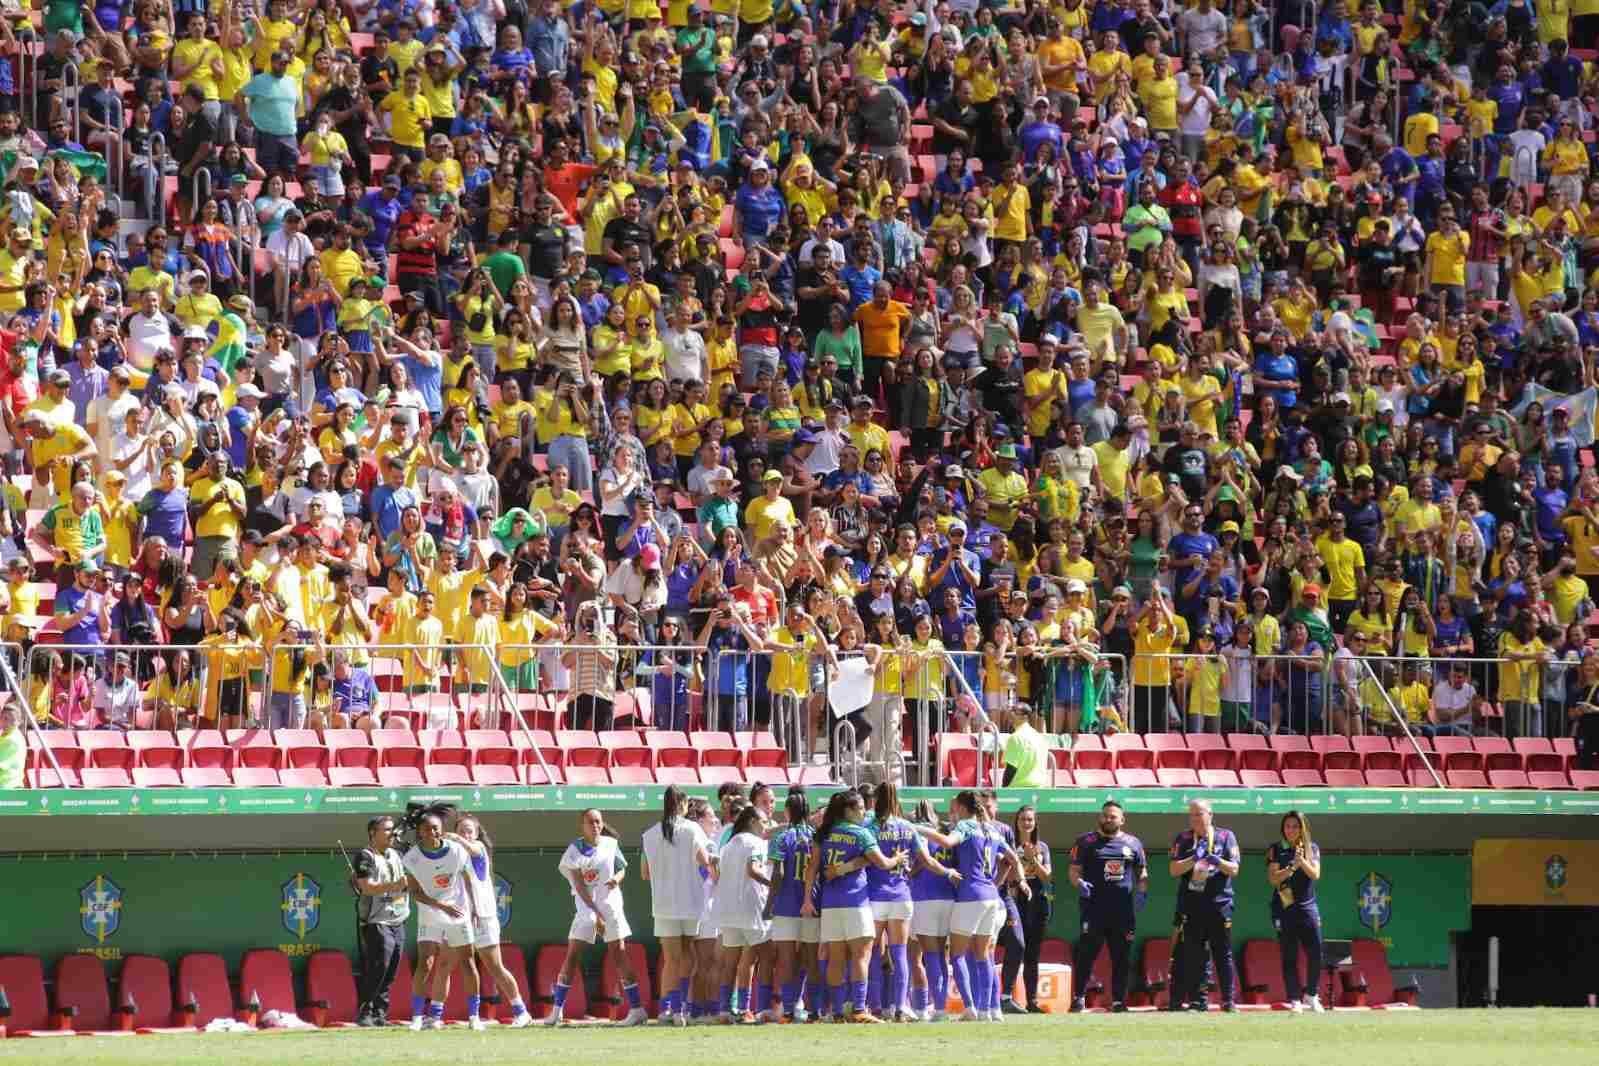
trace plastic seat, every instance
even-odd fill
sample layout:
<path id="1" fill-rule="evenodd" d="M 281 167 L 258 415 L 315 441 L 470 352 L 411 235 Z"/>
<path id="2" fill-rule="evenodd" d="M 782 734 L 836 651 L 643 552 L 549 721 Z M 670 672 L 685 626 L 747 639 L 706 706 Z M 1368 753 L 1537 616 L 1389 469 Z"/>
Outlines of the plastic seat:
<path id="1" fill-rule="evenodd" d="M 228 746 L 219 730 L 204 729 L 192 731 L 192 735 L 180 740 L 180 744 L 185 750 L 187 765 L 192 768 L 219 768 L 226 771 L 232 769 L 234 761 L 232 748 Z"/>
<path id="2" fill-rule="evenodd" d="M 283 787 L 304 788 L 325 788 L 330 786 L 329 772 L 317 767 L 296 767 L 279 770 L 279 782 Z M 346 773 L 362 773 L 366 771 L 345 769 Z"/>
<path id="3" fill-rule="evenodd" d="M 1518 770 L 1491 770 L 1486 772 L 1489 787 L 1496 789 L 1530 789 L 1535 787 L 1526 772 Z M 1451 780 L 1451 787 L 1455 787 Z"/>
<path id="4" fill-rule="evenodd" d="M 1308 737 L 1311 749 L 1323 755 L 1329 752 L 1341 752 L 1353 750 L 1349 739 L 1341 735 L 1318 735 Z"/>
<path id="5" fill-rule="evenodd" d="M 1246 769 L 1237 771 L 1242 786 L 1251 788 L 1280 787 L 1282 783 L 1280 776 L 1275 770 L 1250 770 Z"/>
<path id="6" fill-rule="evenodd" d="M 1051 771 L 1051 788 L 1074 788 L 1076 784 L 1071 771 L 1060 767 L 1054 767 Z"/>
<path id="7" fill-rule="evenodd" d="M 46 997 L 43 968 L 38 957 L 30 955 L 2 955 L 0 959 L 0 987 L 6 988 L 12 1009 L 6 1024 L 9 1036 L 71 1036 L 72 1029 L 55 1029 Z"/>
<path id="8" fill-rule="evenodd" d="M 455 764 L 430 764 L 424 770 L 424 779 L 427 785 L 442 786 L 451 786 L 468 785 L 472 783 L 469 766 Z"/>
<path id="9" fill-rule="evenodd" d="M 82 788 L 81 775 L 76 769 L 64 768 L 59 771 L 47 768 L 26 770 L 27 788 Z"/>
<path id="10" fill-rule="evenodd" d="M 96 956 L 84 954 L 63 955 L 56 965 L 54 989 L 54 1000 L 57 1010 L 68 1009 L 74 1012 L 70 1019 L 71 1028 L 79 1032 L 107 1032 L 116 1029 L 113 1015 L 126 1012 L 113 1011 L 103 962 Z"/>
<path id="11" fill-rule="evenodd" d="M 652 769 L 657 770 L 657 780 L 660 780 L 659 770 L 664 767 L 687 767 L 697 770 L 700 764 L 699 752 L 690 742 L 686 734 L 673 731 L 653 730 L 645 733 L 643 740 L 653 757 Z"/>
<path id="12" fill-rule="evenodd" d="M 700 784 L 718 786 L 722 784 L 746 784 L 744 773 L 736 766 L 706 765 L 699 768 Z"/>
<path id="13" fill-rule="evenodd" d="M 609 765 L 613 768 L 624 767 L 649 768 L 653 761 L 651 751 L 633 730 L 611 730 L 598 733 L 598 743 L 609 753 Z"/>
<path id="14" fill-rule="evenodd" d="M 474 767 L 470 770 L 473 783 L 479 785 L 516 785 L 522 783 L 517 767 L 500 764 L 487 764 Z"/>
<path id="15" fill-rule="evenodd" d="M 233 783 L 237 787 L 277 787 L 280 783 L 278 773 L 275 769 L 263 767 L 241 767 L 234 770 L 232 774 Z"/>
<path id="16" fill-rule="evenodd" d="M 1281 951 L 1277 940 L 1251 939 L 1246 942 L 1239 957 L 1242 972 L 1240 978 L 1243 1002 L 1254 1005 L 1261 1005 L 1287 1002 L 1287 993 L 1283 983 Z"/>
<path id="17" fill-rule="evenodd" d="M 1117 733 L 1105 737 L 1104 739 L 1107 750 L 1117 752 L 1130 749 L 1147 750 L 1143 736 L 1133 733 Z"/>
<path id="18" fill-rule="evenodd" d="M 1171 960 L 1171 943 L 1168 937 L 1153 937 L 1145 940 L 1135 982 L 1138 993 L 1146 1001 L 1143 1005 L 1161 1007 L 1167 1006 L 1170 990 Z"/>
<path id="19" fill-rule="evenodd" d="M 701 783 L 698 771 L 691 766 L 660 766 L 654 771 L 656 783 L 662 785 L 697 785 Z"/>
<path id="20" fill-rule="evenodd" d="M 287 956 L 275 949 L 254 949 L 245 952 L 240 964 L 238 986 L 240 1003 L 250 1004 L 258 1000 L 261 1011 L 276 1010 L 292 1013 L 296 1012 L 293 978 Z"/>
<path id="21" fill-rule="evenodd" d="M 1156 787 L 1159 783 L 1154 770 L 1143 768 L 1131 768 L 1129 769 L 1117 769 L 1114 773 L 1115 784 L 1119 787 Z"/>
<path id="22" fill-rule="evenodd" d="M 1363 998 L 1367 1006 L 1382 1007 L 1397 1004 L 1414 1005 L 1419 989 L 1414 984 L 1396 988 L 1388 963 L 1384 946 L 1379 942 L 1368 939 L 1357 939 L 1352 942 L 1352 966 L 1342 972 L 1346 993 L 1360 993 L 1360 982 L 1364 983 Z"/>
<path id="23" fill-rule="evenodd" d="M 226 964 L 220 955 L 205 953 L 192 953 L 184 956 L 179 962 L 176 986 L 176 1000 L 179 1005 L 195 1007 L 193 1020 L 195 1025 L 202 1028 L 215 1018 L 232 1018 L 234 1014 L 234 1003 L 230 988 Z"/>
<path id="24" fill-rule="evenodd" d="M 548 1017 L 553 1003 L 554 987 L 564 964 L 566 945 L 546 945 L 539 948 L 535 954 L 531 977 L 533 998 L 529 1001 L 531 1010 L 538 1018 Z M 572 982 L 564 1004 L 563 1017 L 570 1020 L 585 1018 L 588 1010 L 586 984 L 580 971 Z"/>
<path id="25" fill-rule="evenodd" d="M 1329 787 L 1346 788 L 1356 788 L 1363 787 L 1367 784 L 1365 776 L 1360 769 L 1327 769 L 1325 773 L 1325 782 Z"/>
<path id="26" fill-rule="evenodd" d="M 190 1031 L 188 1026 L 178 1026 L 174 1010 L 171 969 L 164 959 L 147 955 L 129 955 L 124 958 L 118 974 L 117 1003 L 126 1008 L 132 1006 L 132 1025 L 137 1032 Z"/>
<path id="27" fill-rule="evenodd" d="M 1364 772 L 1365 782 L 1368 787 L 1401 788 L 1406 786 L 1406 779 L 1402 771 L 1395 769 L 1377 769 Z"/>
<path id="28" fill-rule="evenodd" d="M 1198 770 L 1198 783 L 1203 787 L 1240 787 L 1243 783 L 1237 773 L 1231 770 Z"/>
<path id="29" fill-rule="evenodd" d="M 379 768 L 402 767 L 420 771 L 427 761 L 427 753 L 425 749 L 415 743 L 406 746 L 398 745 L 386 746 L 379 749 Z"/>
<path id="30" fill-rule="evenodd" d="M 1452 789 L 1485 789 L 1490 787 L 1487 776 L 1481 770 L 1448 770 L 1444 775 L 1447 786 Z"/>
<path id="31" fill-rule="evenodd" d="M 597 743 L 591 744 L 583 744 L 570 746 L 562 745 L 565 757 L 564 762 L 569 772 L 572 768 L 608 769 L 610 765 L 610 751 Z"/>
<path id="32" fill-rule="evenodd" d="M 573 767 L 569 766 L 565 770 L 563 775 L 567 785 L 594 786 L 605 785 L 610 783 L 608 772 L 605 768 L 591 766 Z"/>
<path id="33" fill-rule="evenodd" d="M 130 788 L 133 784 L 131 776 L 126 769 L 111 769 L 87 768 L 80 773 L 83 788 Z"/>
<path id="34" fill-rule="evenodd" d="M 233 783 L 225 771 L 219 768 L 185 768 L 179 772 L 181 783 L 184 787 L 199 788 L 209 788 L 230 787 Z"/>
<path id="35" fill-rule="evenodd" d="M 1287 787 L 1320 787 L 1326 784 L 1321 771 L 1314 769 L 1291 769 L 1285 768 L 1281 773 L 1282 783 Z"/>
<path id="36" fill-rule="evenodd" d="M 131 749 L 123 747 L 86 748 L 87 768 L 110 770 L 130 771 L 139 765 L 139 753 Z"/>
<path id="37" fill-rule="evenodd" d="M 350 961 L 342 951 L 322 950 L 312 955 L 308 961 L 305 976 L 305 988 L 307 1000 L 313 1010 L 322 1010 L 324 1026 L 353 1025 L 359 1005 L 356 985 Z"/>
<path id="38" fill-rule="evenodd" d="M 1188 746 L 1182 733 L 1151 733 L 1142 736 L 1143 746 L 1153 751 L 1188 750 Z"/>
<path id="39" fill-rule="evenodd" d="M 619 785 L 655 785 L 655 779 L 647 767 L 641 766 L 613 766 L 609 772 L 611 783 Z"/>
<path id="40" fill-rule="evenodd" d="M 412 766 L 379 767 L 375 781 L 360 780 L 348 782 L 353 785 L 368 785 L 375 784 L 384 787 L 419 787 L 425 784 L 422 770 Z M 353 774 L 359 771 L 343 770 L 339 774 Z M 340 781 L 340 786 L 346 783 Z"/>
<path id="41" fill-rule="evenodd" d="M 1599 771 L 1573 770 L 1569 774 L 1569 780 L 1572 788 L 1582 791 L 1590 791 L 1599 790 Z"/>
<path id="42" fill-rule="evenodd" d="M 1156 753 L 1144 747 L 1133 747 L 1129 746 L 1111 750 L 1115 760 L 1115 769 L 1119 772 L 1126 770 L 1146 770 L 1153 771 L 1155 767 Z"/>
<path id="43" fill-rule="evenodd" d="M 1284 772 L 1306 770 L 1319 772 L 1322 768 L 1322 757 L 1319 752 L 1309 749 L 1290 748 L 1278 752 L 1280 759 L 1279 768 Z"/>
<path id="44" fill-rule="evenodd" d="M 1362 769 L 1369 775 L 1372 771 L 1393 772 L 1402 772 L 1404 765 L 1404 757 L 1400 752 L 1390 749 L 1368 751 L 1363 754 Z"/>
<path id="45" fill-rule="evenodd" d="M 131 771 L 132 783 L 137 788 L 182 787 L 184 783 L 181 779 L 179 770 L 169 768 L 154 768 L 136 767 Z"/>
<path id="46" fill-rule="evenodd" d="M 1405 775 L 1408 787 L 1415 788 L 1434 788 L 1439 786 L 1431 773 L 1424 769 L 1411 769 Z M 1441 772 L 1438 777 L 1444 780 L 1446 786 L 1448 781 Z"/>
<path id="47" fill-rule="evenodd" d="M 1247 747 L 1236 749 L 1238 753 L 1238 765 L 1240 770 L 1252 770 L 1276 772 L 1280 769 L 1280 753 L 1265 747 L 1263 742 L 1261 747 Z M 1264 737 L 1257 737 L 1260 741 L 1264 741 Z"/>
<path id="48" fill-rule="evenodd" d="M 1350 750 L 1332 750 L 1321 753 L 1323 772 L 1335 770 L 1352 770 L 1359 771 L 1362 764 L 1363 756 L 1358 751 Z"/>
<path id="49" fill-rule="evenodd" d="M 419 729 L 416 734 L 417 742 L 422 748 L 458 748 L 465 747 L 464 741 L 461 731 L 457 729 Z"/>
<path id="50" fill-rule="evenodd" d="M 1072 775 L 1076 788 L 1107 789 L 1117 786 L 1115 771 L 1099 768 L 1084 768 L 1072 771 Z"/>
<path id="51" fill-rule="evenodd" d="M 1530 788 L 1541 790 L 1567 790 L 1573 787 L 1570 778 L 1562 771 L 1532 771 L 1526 773 Z"/>

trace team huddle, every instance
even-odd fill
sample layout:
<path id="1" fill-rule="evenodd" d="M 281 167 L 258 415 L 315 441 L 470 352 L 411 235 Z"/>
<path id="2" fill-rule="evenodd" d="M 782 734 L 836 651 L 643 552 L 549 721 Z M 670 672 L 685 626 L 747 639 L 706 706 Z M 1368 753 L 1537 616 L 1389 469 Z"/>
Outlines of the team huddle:
<path id="1" fill-rule="evenodd" d="M 1039 952 L 1053 908 L 1057 875 L 1031 806 L 1002 823 L 993 791 L 960 791 L 942 818 L 925 799 L 906 818 L 893 783 L 842 790 L 814 815 L 802 788 L 790 788 L 779 817 L 774 790 L 757 783 L 746 797 L 738 785 L 723 786 L 716 806 L 668 786 L 660 819 L 643 833 L 640 876 L 648 885 L 659 952 L 661 1025 L 822 1022 L 866 1024 L 939 1021 L 998 1022 L 1010 1014 L 1041 1013 Z M 412 1029 L 439 1029 L 452 974 L 461 971 L 472 1028 L 480 1028 L 481 980 L 508 992 L 516 1028 L 534 1022 L 499 954 L 500 936 L 488 839 L 475 817 L 462 815 L 451 832 L 432 814 L 419 825 L 419 843 L 389 870 L 382 865 L 391 825 L 380 819 L 356 877 L 363 896 L 415 899 L 419 910 Z M 1231 919 L 1242 854 L 1233 832 L 1214 825 L 1208 803 L 1193 802 L 1188 826 L 1170 845 L 1168 872 L 1178 883 L 1168 1009 L 1209 1010 L 1204 987 L 1210 975 L 1225 1011 L 1235 1010 Z M 1143 843 L 1125 830 L 1122 806 L 1111 800 L 1102 807 L 1097 828 L 1075 839 L 1066 876 L 1082 914 L 1073 963 L 1078 982 L 1070 1009 L 1084 1010 L 1083 987 L 1103 946 L 1111 961 L 1110 1010 L 1127 1010 L 1132 944 L 1148 891 L 1148 860 Z M 622 887 L 630 868 L 618 839 L 597 809 L 581 814 L 581 835 L 565 849 L 558 868 L 570 886 L 575 911 L 547 1025 L 563 1025 L 567 998 L 586 946 L 604 943 L 629 1007 L 621 1026 L 640 1026 L 648 1017 L 626 944 L 630 934 Z M 1291 1009 L 1323 1010 L 1313 985 L 1321 963 L 1321 926 L 1315 895 L 1321 857 L 1302 815 L 1290 811 L 1265 862 Z M 363 970 L 362 1025 L 383 1024 L 394 969 L 380 961 Z M 1311 986 L 1302 983 L 1297 959 L 1303 950 Z M 368 944 L 363 925 L 363 955 L 385 950 Z M 474 953 L 485 968 L 461 965 Z M 1014 994 L 1020 975 L 1025 1002 Z"/>

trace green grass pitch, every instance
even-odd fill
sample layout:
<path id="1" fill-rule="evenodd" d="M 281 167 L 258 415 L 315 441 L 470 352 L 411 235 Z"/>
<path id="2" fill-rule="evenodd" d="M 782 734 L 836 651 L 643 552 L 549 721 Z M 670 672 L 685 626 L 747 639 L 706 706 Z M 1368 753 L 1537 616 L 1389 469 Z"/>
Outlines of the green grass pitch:
<path id="1" fill-rule="evenodd" d="M 639 1029 L 585 1028 L 417 1033 L 401 1030 L 0 1041 L 0 1063 L 67 1064 L 74 1066 L 180 1066 L 226 1062 L 230 1066 L 405 1066 L 409 1064 L 462 1063 L 472 1066 L 590 1061 L 616 1066 L 670 1062 L 682 1066 L 828 1066 L 886 1052 L 899 1062 L 966 1066 L 1103 1062 L 1126 1066 L 1159 1066 L 1196 1061 L 1234 1066 L 1434 1066 L 1504 1066 L 1511 1063 L 1572 1063 L 1592 1060 L 1595 1012 L 1544 1009 L 1341 1013 L 1318 1016 L 1263 1013 L 1206 1016 L 1149 1014 L 1007 1019 L 1004 1025 L 766 1026 L 664 1029 L 653 1024 Z"/>

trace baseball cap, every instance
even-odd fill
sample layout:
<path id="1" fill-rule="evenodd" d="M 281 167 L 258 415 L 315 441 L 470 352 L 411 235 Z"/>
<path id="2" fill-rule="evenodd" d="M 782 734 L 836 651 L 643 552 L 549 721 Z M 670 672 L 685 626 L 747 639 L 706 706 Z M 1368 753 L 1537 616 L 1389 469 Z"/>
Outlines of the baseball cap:
<path id="1" fill-rule="evenodd" d="M 943 474 L 944 478 L 961 478 L 965 476 L 963 468 L 957 464 L 949 464 L 944 467 Z"/>
<path id="2" fill-rule="evenodd" d="M 1219 529 L 1219 533 L 1240 533 L 1240 527 L 1237 522 L 1229 520 L 1222 523 Z"/>
<path id="3" fill-rule="evenodd" d="M 1087 593 L 1087 584 L 1080 579 L 1073 578 L 1067 582 L 1066 590 L 1069 594 L 1074 593 Z"/>
<path id="4" fill-rule="evenodd" d="M 266 397 L 266 393 L 262 390 L 252 384 L 247 383 L 236 386 L 235 391 L 235 396 L 240 399 L 262 399 Z"/>
<path id="5" fill-rule="evenodd" d="M 393 188 L 397 189 L 402 187 L 402 182 L 400 177 L 395 174 L 389 174 L 384 178 L 382 183 L 384 187 Z"/>
<path id="6" fill-rule="evenodd" d="M 776 470 L 768 469 L 763 476 L 763 482 L 772 482 L 776 481 L 780 482 L 782 479 L 782 474 Z"/>
<path id="7" fill-rule="evenodd" d="M 1017 459 L 1017 451 L 1014 445 L 1010 444 L 1005 444 L 996 449 L 995 454 L 998 457 L 1013 460 Z"/>
<path id="8" fill-rule="evenodd" d="M 660 565 L 660 550 L 655 544 L 647 544 L 641 548 L 638 558 L 639 565 L 647 570 L 658 569 Z"/>
<path id="9" fill-rule="evenodd" d="M 817 439 L 816 435 L 812 431 L 802 428 L 795 432 L 792 438 L 792 444 L 796 446 L 800 445 L 816 443 Z"/>
<path id="10" fill-rule="evenodd" d="M 968 532 L 966 524 L 960 520 L 956 520 L 951 522 L 948 528 L 948 532 L 952 534 L 958 531 L 963 534 Z"/>

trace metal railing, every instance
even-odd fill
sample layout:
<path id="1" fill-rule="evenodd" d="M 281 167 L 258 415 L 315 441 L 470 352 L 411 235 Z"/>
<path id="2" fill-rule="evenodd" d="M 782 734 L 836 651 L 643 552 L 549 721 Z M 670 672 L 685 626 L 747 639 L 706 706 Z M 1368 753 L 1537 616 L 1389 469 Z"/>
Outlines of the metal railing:
<path id="1" fill-rule="evenodd" d="M 81 72 L 76 61 L 66 63 L 62 70 L 62 105 L 69 108 L 73 142 L 81 143 Z"/>
<path id="2" fill-rule="evenodd" d="M 164 134 L 157 132 L 151 134 L 150 147 L 152 164 L 155 168 L 155 188 L 154 203 L 146 206 L 150 216 L 156 226 L 166 226 L 165 168 L 167 157 L 167 152 Z"/>
<path id="3" fill-rule="evenodd" d="M 1409 726 L 1406 713 L 1395 703 L 1390 693 L 1381 683 L 1369 659 L 1358 659 L 1357 661 L 1373 682 L 1387 705 L 1393 721 L 1397 722 L 1415 754 L 1419 757 L 1434 783 L 1435 787 L 1444 788 L 1444 783 L 1431 759 L 1428 759 Z"/>
<path id="4" fill-rule="evenodd" d="M 1227 660 L 1227 676 L 1233 682 L 1230 699 L 1227 679 L 1218 682 L 1219 704 L 1249 703 L 1248 731 L 1306 734 L 1331 732 L 1329 668 L 1334 659 L 1324 652 L 1314 656 L 1285 654 L 1257 655 L 1252 650 L 1238 658 L 1217 653 L 1137 653 L 1132 656 L 1131 696 L 1126 724 L 1132 733 L 1211 732 L 1210 721 L 1215 719 L 1217 732 L 1246 731 L 1228 727 L 1225 706 L 1192 708 L 1190 674 L 1207 664 Z M 1233 676 L 1233 670 L 1249 669 L 1247 680 Z M 1150 684 L 1139 684 L 1139 675 L 1149 679 Z M 1164 664 L 1164 669 L 1153 664 L 1153 660 Z"/>
<path id="5" fill-rule="evenodd" d="M 41 752 L 61 787 L 74 787 L 73 783 L 63 771 L 50 744 L 45 740 L 43 728 L 33 715 L 31 706 L 15 672 L 14 665 L 21 666 L 26 658 L 22 644 L 15 642 L 0 643 L 0 682 L 15 701 L 29 746 Z M 25 775 L 24 784 L 28 781 Z"/>
<path id="6" fill-rule="evenodd" d="M 1369 677 L 1386 695 L 1398 683 L 1417 683 L 1425 673 L 1429 675 L 1429 709 L 1436 709 L 1435 688 L 1456 668 L 1463 668 L 1471 691 L 1465 698 L 1469 707 L 1463 722 L 1429 724 L 1425 719 L 1411 723 L 1408 714 L 1394 714 L 1394 724 L 1408 732 L 1412 724 L 1420 726 L 1423 733 L 1444 733 L 1464 728 L 1475 731 L 1499 721 L 1506 736 L 1529 737 L 1563 735 L 1566 731 L 1563 705 L 1557 713 L 1547 710 L 1543 687 L 1552 672 L 1576 671 L 1577 661 L 1559 659 L 1515 660 L 1505 657 L 1465 656 L 1437 657 L 1397 656 L 1361 656 Z M 1506 683 L 1513 674 L 1515 683 L 1507 689 Z M 1507 697 L 1506 692 L 1516 692 L 1520 698 Z M 1335 666 L 1345 659 L 1335 658 Z"/>

